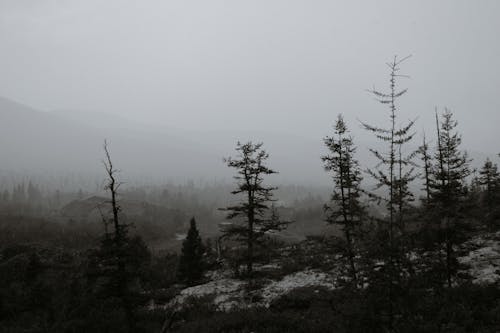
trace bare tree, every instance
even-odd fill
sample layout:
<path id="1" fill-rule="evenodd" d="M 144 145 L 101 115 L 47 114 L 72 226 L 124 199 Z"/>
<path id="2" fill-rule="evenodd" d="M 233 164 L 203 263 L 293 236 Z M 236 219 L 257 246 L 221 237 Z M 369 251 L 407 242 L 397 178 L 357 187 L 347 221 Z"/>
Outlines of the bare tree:
<path id="1" fill-rule="evenodd" d="M 109 151 L 108 144 L 106 140 L 104 142 L 105 161 L 104 159 L 103 162 L 106 171 L 107 177 L 107 182 L 104 188 L 109 191 L 111 197 L 109 203 L 111 206 L 113 226 L 114 228 L 114 235 L 115 241 L 118 241 L 126 235 L 126 225 L 120 224 L 119 217 L 119 212 L 122 210 L 117 200 L 118 194 L 118 190 L 122 183 L 118 182 L 116 178 L 116 174 L 120 170 L 115 169 L 113 165 Z"/>
<path id="2" fill-rule="evenodd" d="M 138 261 L 140 255 L 136 252 L 138 248 L 145 249 L 145 246 L 139 238 L 132 240 L 128 237 L 128 225 L 121 222 L 120 217 L 121 208 L 118 201 L 118 190 L 122 183 L 118 181 L 116 175 L 120 171 L 114 168 L 111 158 L 107 141 L 105 141 L 104 146 L 105 158 L 103 162 L 106 171 L 107 179 L 105 189 L 110 193 L 110 199 L 105 203 L 110 205 L 111 217 L 108 221 L 102 213 L 103 220 L 105 225 L 105 236 L 103 240 L 99 251 L 100 263 L 102 274 L 107 280 L 104 288 L 104 292 L 107 297 L 113 297 L 119 299 L 126 316 L 129 332 L 135 332 L 136 328 L 134 310 L 134 293 L 130 288 L 131 282 L 137 280 L 137 266 L 141 264 Z M 108 232 L 108 222 L 112 227 L 112 233 Z M 131 258 L 134 256 L 138 258 Z"/>

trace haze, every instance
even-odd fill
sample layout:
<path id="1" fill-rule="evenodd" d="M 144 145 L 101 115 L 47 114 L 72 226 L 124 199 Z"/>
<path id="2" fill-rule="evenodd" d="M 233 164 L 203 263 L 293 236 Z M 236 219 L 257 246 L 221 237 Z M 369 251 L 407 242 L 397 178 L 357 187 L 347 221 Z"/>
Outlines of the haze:
<path id="1" fill-rule="evenodd" d="M 319 156 L 323 151 L 321 138 L 329 134 L 337 114 L 342 112 L 363 150 L 373 138 L 360 129 L 358 119 L 377 124 L 385 124 L 387 112 L 365 90 L 374 87 L 384 90 L 388 83 L 387 62 L 395 55 L 413 55 L 401 68 L 410 77 L 399 82 L 410 90 L 400 103 L 402 120 L 418 117 L 417 129 L 432 128 L 435 107 L 449 107 L 455 112 L 467 149 L 491 156 L 499 152 L 497 125 L 500 119 L 500 47 L 498 42 L 500 1 L 166 1 L 70 1 L 0 0 L 0 43 L 2 47 L 0 66 L 0 96 L 42 111 L 58 111 L 54 115 L 97 130 L 91 141 L 81 138 L 89 151 L 78 164 L 92 156 L 86 165 L 99 165 L 102 138 L 108 137 L 116 148 L 123 170 L 161 175 L 165 177 L 204 178 L 230 176 L 220 159 L 232 154 L 236 140 L 263 140 L 285 181 L 321 183 L 328 177 L 321 174 Z M 43 154 L 37 159 L 14 159 L 24 152 L 33 158 L 29 142 L 13 140 L 19 145 L 3 150 L 8 168 L 14 169 L 30 163 L 50 169 L 54 167 Z M 156 156 L 141 153 L 146 147 L 154 151 Z M 127 146 L 132 135 L 140 144 Z M 51 159 L 61 160 L 64 156 L 54 155 Z M 12 139 L 12 133 L 1 141 Z"/>

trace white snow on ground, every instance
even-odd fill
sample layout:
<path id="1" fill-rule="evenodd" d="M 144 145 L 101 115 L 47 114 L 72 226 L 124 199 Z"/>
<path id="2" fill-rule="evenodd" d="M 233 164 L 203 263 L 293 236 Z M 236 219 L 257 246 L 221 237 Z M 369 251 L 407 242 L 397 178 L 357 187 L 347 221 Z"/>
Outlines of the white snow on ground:
<path id="1" fill-rule="evenodd" d="M 246 281 L 239 280 L 223 277 L 227 274 L 214 273 L 209 275 L 215 279 L 205 284 L 190 287 L 182 290 L 179 295 L 167 305 L 168 308 L 177 307 L 181 307 L 188 298 L 195 297 L 214 296 L 213 303 L 216 308 L 223 311 L 227 311 L 236 308 L 244 308 L 260 306 L 269 307 L 272 301 L 296 288 L 313 286 L 324 287 L 331 289 L 335 288 L 335 283 L 332 277 L 325 273 L 311 270 L 306 270 L 287 275 L 283 279 L 278 281 L 266 280 L 263 287 L 253 291 L 246 291 Z M 251 296 L 260 296 L 256 302 L 250 302 Z"/>
<path id="2" fill-rule="evenodd" d="M 459 263 L 463 264 L 469 267 L 468 272 L 473 278 L 472 282 L 476 284 L 492 284 L 500 281 L 500 233 L 499 233 L 476 237 L 466 243 L 465 245 L 475 248 L 465 256 L 458 258 Z"/>
<path id="3" fill-rule="evenodd" d="M 212 295 L 214 296 L 213 304 L 220 310 L 226 311 L 231 309 L 239 304 L 243 298 L 244 282 L 239 280 L 224 278 L 211 281 L 205 284 L 195 286 L 183 289 L 177 297 L 169 303 L 168 307 L 181 307 L 188 298 L 193 297 L 202 297 Z"/>
<path id="4" fill-rule="evenodd" d="M 270 303 L 275 299 L 290 292 L 291 290 L 303 287 L 316 286 L 325 287 L 329 289 L 335 289 L 335 283 L 331 275 L 321 272 L 307 270 L 298 272 L 285 276 L 282 280 L 270 283 L 262 289 L 263 305 L 269 307 Z"/>
<path id="5" fill-rule="evenodd" d="M 183 289 L 167 306 L 167 308 L 181 308 L 188 298 L 192 297 L 196 298 L 209 296 L 213 298 L 213 303 L 216 308 L 222 311 L 228 311 L 235 308 L 264 307 L 269 307 L 273 301 L 295 289 L 305 287 L 321 287 L 332 289 L 336 288 L 335 276 L 339 274 L 333 272 L 327 273 L 315 270 L 308 269 L 284 276 L 281 280 L 276 281 L 265 279 L 259 281 L 260 287 L 253 289 L 248 287 L 248 281 L 233 279 L 230 271 L 223 270 L 207 272 L 206 276 L 210 281 L 204 284 Z M 480 235 L 461 245 L 462 250 L 468 251 L 467 255 L 458 258 L 459 262 L 467 267 L 467 273 L 473 277 L 472 282 L 478 284 L 487 284 L 500 283 L 500 232 L 493 234 Z M 280 265 L 272 264 L 258 268 L 264 270 L 278 269 Z"/>

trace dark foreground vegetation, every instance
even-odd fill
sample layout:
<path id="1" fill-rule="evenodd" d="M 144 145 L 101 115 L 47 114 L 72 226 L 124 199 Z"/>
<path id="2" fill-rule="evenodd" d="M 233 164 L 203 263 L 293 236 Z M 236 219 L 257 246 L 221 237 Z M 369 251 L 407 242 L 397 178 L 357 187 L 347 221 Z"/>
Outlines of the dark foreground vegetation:
<path id="1" fill-rule="evenodd" d="M 390 83 L 388 92 L 373 90 L 373 94 L 388 110 L 387 127 L 362 123 L 384 147 L 371 150 L 378 164 L 361 167 L 356 158 L 356 143 L 341 115 L 336 119 L 333 133 L 323 140 L 327 151 L 322 161 L 333 182 L 330 200 L 316 203 L 325 207 L 320 219 L 337 228 L 338 233 L 291 241 L 281 236 L 287 228 L 294 229 L 293 220 L 275 200 L 276 188 L 266 184 L 267 177 L 277 172 L 267 166 L 268 155 L 260 143 L 237 144 L 236 156 L 224 160 L 235 173 L 234 199 L 219 211 L 228 219 L 220 225 L 220 233 L 204 234 L 199 227 L 205 219 L 217 219 L 217 214 L 188 200 L 179 200 L 183 207 L 142 206 L 142 219 L 127 217 L 127 206 L 123 200 L 117 171 L 105 143 L 106 197 L 99 202 L 95 220 L 81 220 L 74 216 L 66 220 L 54 219 L 48 204 L 38 206 L 27 203 L 42 202 L 41 195 L 32 183 L 27 190 L 17 187 L 3 195 L 0 240 L 0 329 L 8 332 L 500 332 L 500 314 L 499 257 L 491 259 L 490 279 L 478 280 L 460 258 L 483 246 L 471 239 L 487 239 L 492 244 L 500 243 L 500 177 L 496 165 L 488 159 L 476 174 L 470 165 L 471 160 L 461 146 L 461 137 L 451 111 L 437 112 L 433 139 L 423 138 L 422 144 L 416 144 L 415 122 L 399 123 L 397 102 L 407 91 L 398 89 L 399 67 L 403 61 L 395 58 L 390 65 Z M 265 295 L 258 293 L 266 284 L 306 270 L 314 270 L 331 277 L 332 285 L 309 285 L 288 290 L 264 303 Z M 177 295 L 221 278 L 216 274 L 229 274 L 231 281 L 240 281 L 243 287 L 233 305 L 225 308 L 215 301 L 218 292 L 201 296 L 194 293 L 181 302 Z M 161 247 L 161 239 L 176 233 L 181 227 L 187 235 L 180 247 Z M 375 180 L 375 189 L 363 188 L 363 174 Z M 417 195 L 410 185 L 421 182 L 422 189 Z M 165 215 L 165 224 L 155 221 Z M 75 206 L 64 206 L 67 213 Z"/>

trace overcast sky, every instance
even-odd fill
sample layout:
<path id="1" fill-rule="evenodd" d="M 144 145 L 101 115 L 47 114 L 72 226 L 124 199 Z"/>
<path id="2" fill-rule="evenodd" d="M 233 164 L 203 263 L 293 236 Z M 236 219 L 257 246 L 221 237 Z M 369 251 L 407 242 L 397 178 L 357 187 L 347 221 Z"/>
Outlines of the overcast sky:
<path id="1" fill-rule="evenodd" d="M 448 106 L 455 112 L 468 146 L 475 149 L 488 142 L 486 151 L 499 152 L 500 96 L 500 1 L 379 1 L 318 1 L 264 0 L 242 1 L 232 0 L 172 1 L 134 0 L 0 0 L 0 95 L 42 109 L 75 109 L 118 113 L 130 118 L 178 128 L 202 129 L 271 130 L 287 131 L 311 138 L 324 136 L 339 112 L 343 112 L 357 135 L 363 137 L 356 118 L 385 125 L 387 111 L 375 102 L 365 89 L 387 87 L 388 70 L 385 64 L 395 55 L 413 55 L 402 67 L 402 71 L 412 77 L 401 81 L 401 86 L 410 88 L 400 104 L 402 120 L 419 116 L 418 128 L 431 125 L 434 107 Z"/>

